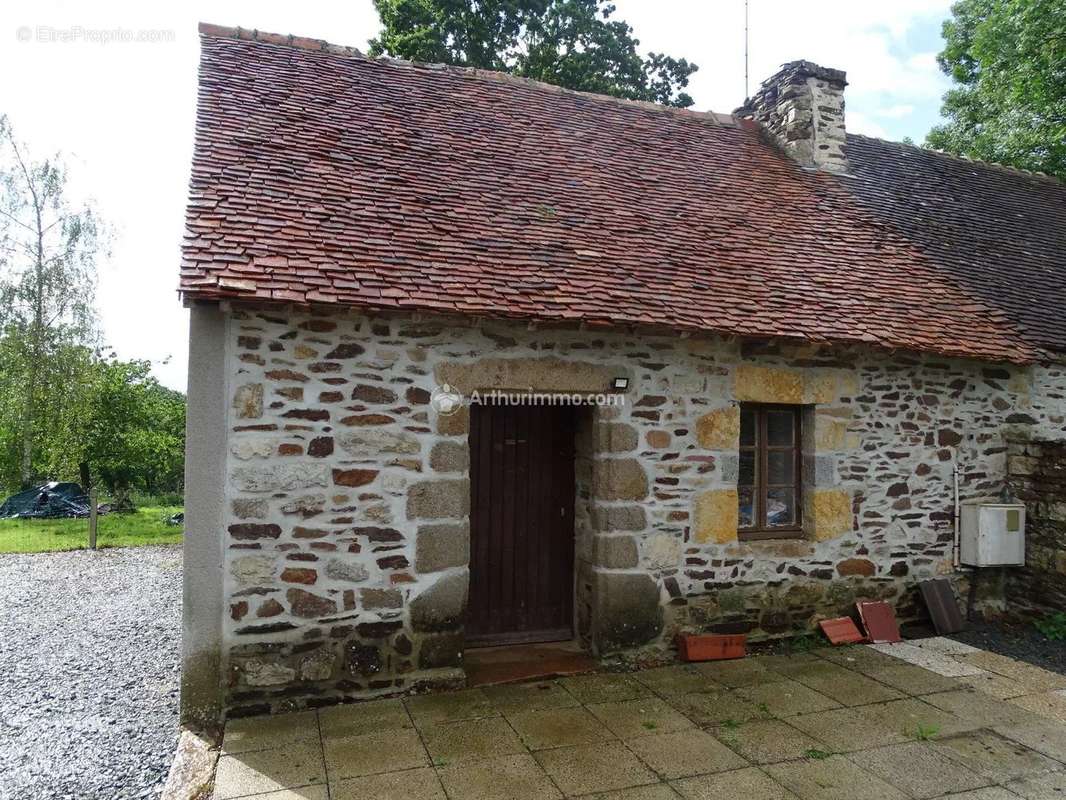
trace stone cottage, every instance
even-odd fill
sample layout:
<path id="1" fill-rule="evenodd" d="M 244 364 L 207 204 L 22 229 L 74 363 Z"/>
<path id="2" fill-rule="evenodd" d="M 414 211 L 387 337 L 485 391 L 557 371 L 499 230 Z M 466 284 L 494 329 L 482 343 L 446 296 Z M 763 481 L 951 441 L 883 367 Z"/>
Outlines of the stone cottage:
<path id="1" fill-rule="evenodd" d="M 845 133 L 845 73 L 800 61 L 786 65 L 734 114 L 702 113 L 579 93 L 493 73 L 364 57 L 355 50 L 299 38 L 203 25 L 198 114 L 180 289 L 190 315 L 183 715 L 188 722 L 461 683 L 467 646 L 573 639 L 593 655 L 667 653 L 678 630 L 747 630 L 754 639 L 809 629 L 819 616 L 844 612 L 857 597 L 885 598 L 913 617 L 916 581 L 953 573 L 953 472 L 958 469 L 961 498 L 999 497 L 1008 485 L 1008 448 L 1018 440 L 1066 440 L 1066 188 L 1051 178 Z"/>

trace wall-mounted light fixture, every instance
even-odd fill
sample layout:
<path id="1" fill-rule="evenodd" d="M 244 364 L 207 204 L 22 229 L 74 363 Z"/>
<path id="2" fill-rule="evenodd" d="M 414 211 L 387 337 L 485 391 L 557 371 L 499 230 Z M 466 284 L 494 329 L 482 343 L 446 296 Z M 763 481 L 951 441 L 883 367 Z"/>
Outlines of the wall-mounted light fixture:
<path id="1" fill-rule="evenodd" d="M 629 381 L 627 377 L 617 377 L 613 379 L 612 386 L 613 390 L 619 392 L 623 392 L 628 389 Z"/>

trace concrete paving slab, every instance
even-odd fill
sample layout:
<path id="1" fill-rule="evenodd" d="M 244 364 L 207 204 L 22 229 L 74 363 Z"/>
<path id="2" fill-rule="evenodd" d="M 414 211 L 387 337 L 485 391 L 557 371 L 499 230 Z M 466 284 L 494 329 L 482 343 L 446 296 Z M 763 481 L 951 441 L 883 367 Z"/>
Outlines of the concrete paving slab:
<path id="1" fill-rule="evenodd" d="M 697 692 L 720 691 L 725 687 L 692 665 L 684 664 L 645 670 L 634 674 L 635 678 L 657 695 L 671 697 Z"/>
<path id="2" fill-rule="evenodd" d="M 919 666 L 946 677 L 961 677 L 980 674 L 984 670 L 977 666 L 960 661 L 953 657 L 936 652 L 928 649 L 920 648 L 910 643 L 903 642 L 892 644 L 874 644 L 869 646 L 883 653 L 892 656 L 909 663 Z"/>
<path id="3" fill-rule="evenodd" d="M 1022 779 L 1008 783 L 1006 787 L 1017 796 L 1030 800 L 1062 800 L 1066 795 L 1066 773 L 1058 772 L 1037 777 Z"/>
<path id="4" fill-rule="evenodd" d="M 399 772 L 366 776 L 330 784 L 330 800 L 446 800 L 446 796 L 436 773 L 432 768 L 420 768 Z"/>
<path id="5" fill-rule="evenodd" d="M 215 778 L 215 800 L 227 800 L 248 795 L 261 794 L 285 789 L 326 783 L 326 772 L 320 745 L 316 742 L 312 744 L 295 744 L 277 749 L 252 751 L 236 755 L 222 756 L 219 760 Z"/>
<path id="6" fill-rule="evenodd" d="M 922 698 L 925 702 L 949 712 L 962 719 L 977 723 L 983 727 L 993 727 L 999 725 L 1011 726 L 1033 724 L 1040 721 L 1039 716 L 1018 706 L 972 689 L 932 694 Z"/>
<path id="7" fill-rule="evenodd" d="M 620 738 L 628 739 L 652 735 L 658 735 L 693 728 L 693 723 L 663 700 L 652 697 L 615 703 L 606 703 L 587 706 L 588 710 L 613 733 Z"/>
<path id="8" fill-rule="evenodd" d="M 1066 691 L 1066 676 L 1040 668 L 1034 665 L 1017 662 L 1020 666 L 1014 670 L 1014 674 L 1006 675 L 1026 687 L 1030 692 L 1053 691 Z"/>
<path id="9" fill-rule="evenodd" d="M 815 664 L 807 664 L 792 672 L 791 678 L 796 681 L 845 706 L 854 706 L 899 699 L 905 696 L 896 690 L 860 673 L 823 660 Z"/>
<path id="10" fill-rule="evenodd" d="M 695 668 L 707 677 L 716 682 L 730 688 L 739 688 L 783 680 L 784 676 L 779 673 L 769 669 L 762 659 L 757 657 L 750 657 L 742 659 L 706 662 L 694 666 Z"/>
<path id="11" fill-rule="evenodd" d="M 410 697 L 403 701 L 415 722 L 418 726 L 459 721 L 496 716 L 500 713 L 489 699 L 482 688 L 459 691 Z"/>
<path id="12" fill-rule="evenodd" d="M 997 726 L 993 729 L 1001 735 L 1060 762 L 1066 763 L 1066 727 L 1056 722 L 1047 720 L 1042 720 L 1034 724 L 1021 726 Z"/>
<path id="13" fill-rule="evenodd" d="M 680 796 L 669 784 L 654 784 L 585 796 L 581 800 L 679 800 Z"/>
<path id="14" fill-rule="evenodd" d="M 898 665 L 900 660 L 881 652 L 868 645 L 847 645 L 820 650 L 819 654 L 822 659 L 839 664 L 848 668 L 863 671 L 881 666 Z"/>
<path id="15" fill-rule="evenodd" d="M 400 699 L 385 699 L 330 707 L 319 710 L 319 727 L 323 738 L 338 738 L 412 727 L 413 723 Z"/>
<path id="16" fill-rule="evenodd" d="M 429 726 L 422 729 L 422 735 L 433 765 L 439 767 L 483 759 L 525 752 L 525 747 L 505 718 L 497 717 Z"/>
<path id="17" fill-rule="evenodd" d="M 620 741 L 607 743 L 541 750 L 534 755 L 536 759 L 562 791 L 568 796 L 616 790 L 658 782 L 656 776 L 631 752 Z"/>
<path id="18" fill-rule="evenodd" d="M 662 779 L 671 780 L 707 773 L 738 769 L 748 766 L 747 762 L 722 743 L 706 732 L 695 728 L 656 736 L 647 736 L 628 741 L 627 746 Z"/>
<path id="19" fill-rule="evenodd" d="M 1066 688 L 1066 675 L 1061 675 L 1024 662 L 1019 661 L 1000 654 L 986 651 L 980 651 L 959 656 L 959 660 L 972 665 L 998 674 L 1018 682 L 1030 692 L 1034 693 Z"/>
<path id="20" fill-rule="evenodd" d="M 980 730 L 938 740 L 931 745 L 947 756 L 995 783 L 1005 783 L 1011 780 L 1035 776 L 1062 769 L 1060 763 L 1019 743 L 988 730 Z"/>
<path id="21" fill-rule="evenodd" d="M 931 798 L 945 793 L 967 791 L 988 785 L 991 781 L 964 766 L 936 749 L 929 742 L 910 742 L 865 751 L 853 755 L 852 760 L 914 798 Z"/>
<path id="22" fill-rule="evenodd" d="M 438 773 L 449 797 L 465 800 L 514 800 L 519 797 L 525 800 L 553 800 L 563 797 L 547 774 L 530 754 L 522 753 L 462 764 L 439 769 Z M 373 795 L 367 795 L 365 800 L 376 799 Z"/>
<path id="23" fill-rule="evenodd" d="M 914 737 L 891 723 L 863 713 L 868 708 L 842 708 L 828 711 L 789 717 L 787 723 L 822 743 L 822 747 L 836 753 L 843 753 L 905 742 Z"/>
<path id="24" fill-rule="evenodd" d="M 829 642 L 828 639 L 823 640 L 816 635 L 818 645 L 812 649 L 806 654 L 817 658 L 824 659 L 826 654 L 840 649 L 841 645 L 834 645 Z"/>
<path id="25" fill-rule="evenodd" d="M 959 688 L 958 681 L 964 679 L 948 678 L 921 667 L 894 659 L 889 663 L 859 669 L 867 676 L 908 695 L 917 696 L 943 691 L 951 691 Z"/>
<path id="26" fill-rule="evenodd" d="M 816 663 L 820 661 L 822 652 L 832 648 L 819 648 L 816 650 L 808 652 L 780 653 L 768 655 L 755 656 L 754 659 L 770 670 L 786 672 L 802 664 Z"/>
<path id="27" fill-rule="evenodd" d="M 760 657 L 760 659 L 766 666 L 768 670 L 794 680 L 797 674 L 809 673 L 814 674 L 823 669 L 835 669 L 840 666 L 829 660 L 819 657 L 812 657 L 808 654 L 804 654 L 804 658 L 773 656 Z"/>
<path id="28" fill-rule="evenodd" d="M 651 690 L 630 676 L 607 674 L 596 674 L 560 679 L 560 684 L 582 704 L 592 704 L 622 701 L 651 696 Z"/>
<path id="29" fill-rule="evenodd" d="M 1022 696 L 1028 693 L 1028 689 L 1020 683 L 1004 676 L 991 672 L 987 672 L 980 675 L 971 676 L 955 679 L 961 686 L 957 688 L 973 688 L 998 699 L 1009 699 Z"/>
<path id="30" fill-rule="evenodd" d="M 296 744 L 316 742 L 319 735 L 318 722 L 316 712 L 309 711 L 273 716 L 263 716 L 233 719 L 227 722 L 225 729 L 222 750 L 223 755 L 243 753 L 257 750 L 278 748 Z"/>
<path id="31" fill-rule="evenodd" d="M 1017 800 L 1018 796 L 1002 787 L 996 786 L 987 787 L 943 796 L 943 800 Z"/>
<path id="32" fill-rule="evenodd" d="M 1066 724 L 1066 696 L 1057 691 L 1013 697 L 1009 702 L 1045 718 Z"/>
<path id="33" fill-rule="evenodd" d="M 767 766 L 763 768 L 770 776 L 804 800 L 903 800 L 907 797 L 901 791 L 853 763 L 843 756 L 838 755 L 825 759 L 814 759 L 786 762 Z"/>
<path id="34" fill-rule="evenodd" d="M 780 720 L 758 720 L 731 727 L 720 727 L 714 730 L 715 736 L 726 745 L 749 761 L 758 764 L 766 764 L 804 757 L 811 750 L 824 750 L 831 749 L 824 743 Z M 789 720 L 801 718 L 795 716 Z"/>
<path id="35" fill-rule="evenodd" d="M 734 771 L 705 775 L 676 781 L 672 785 L 685 800 L 721 800 L 725 798 L 743 798 L 747 800 L 796 800 L 796 796 L 758 768 L 747 768 Z"/>
<path id="36" fill-rule="evenodd" d="M 483 687 L 482 691 L 497 710 L 504 714 L 524 712 L 552 708 L 572 707 L 579 705 L 578 700 L 556 681 L 536 681 L 532 682 Z"/>
<path id="37" fill-rule="evenodd" d="M 671 698 L 669 703 L 700 726 L 716 726 L 727 723 L 743 723 L 758 719 L 767 719 L 771 717 L 768 707 L 762 707 L 732 690 L 722 692 L 710 693 L 691 693 L 678 698 Z"/>
<path id="38" fill-rule="evenodd" d="M 883 729 L 900 733 L 908 739 L 915 739 L 922 735 L 935 738 L 957 734 L 981 727 L 982 723 L 958 717 L 949 711 L 930 704 L 923 699 L 909 698 L 908 699 L 859 708 L 858 713 Z"/>
<path id="39" fill-rule="evenodd" d="M 961 655 L 980 651 L 980 648 L 943 636 L 936 636 L 923 639 L 911 640 L 910 644 L 928 651 L 950 656 Z"/>
<path id="40" fill-rule="evenodd" d="M 773 717 L 786 717 L 798 714 L 822 711 L 840 707 L 840 703 L 796 681 L 786 680 L 781 682 L 760 685 L 737 690 L 739 694 L 754 703 L 759 707 L 765 707 Z"/>
<path id="41" fill-rule="evenodd" d="M 331 780 L 340 780 L 374 774 L 429 766 L 429 760 L 417 730 L 403 729 L 325 740 L 323 744 L 326 763 Z"/>
<path id="42" fill-rule="evenodd" d="M 286 789 L 262 794 L 250 795 L 240 799 L 242 800 L 330 800 L 329 793 L 326 785 L 315 785 L 293 789 Z"/>
<path id="43" fill-rule="evenodd" d="M 507 719 L 527 748 L 534 750 L 555 747 L 594 743 L 615 738 L 614 734 L 601 722 L 583 707 L 548 709 L 508 715 Z"/>

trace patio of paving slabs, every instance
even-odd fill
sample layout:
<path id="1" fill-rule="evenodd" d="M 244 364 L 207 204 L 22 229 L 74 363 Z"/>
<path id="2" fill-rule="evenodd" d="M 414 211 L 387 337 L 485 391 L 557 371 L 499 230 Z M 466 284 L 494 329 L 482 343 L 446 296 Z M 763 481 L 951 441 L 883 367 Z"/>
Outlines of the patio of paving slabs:
<path id="1" fill-rule="evenodd" d="M 215 800 L 542 800 L 570 797 L 610 800 L 749 798 L 756 800 L 883 800 L 944 797 L 971 800 L 1066 798 L 1066 677 L 946 639 L 936 638 L 901 644 L 824 649 L 791 656 L 754 656 L 741 660 L 665 667 L 624 674 L 600 673 L 430 695 L 376 700 L 275 717 L 233 720 L 227 725 L 215 783 Z"/>

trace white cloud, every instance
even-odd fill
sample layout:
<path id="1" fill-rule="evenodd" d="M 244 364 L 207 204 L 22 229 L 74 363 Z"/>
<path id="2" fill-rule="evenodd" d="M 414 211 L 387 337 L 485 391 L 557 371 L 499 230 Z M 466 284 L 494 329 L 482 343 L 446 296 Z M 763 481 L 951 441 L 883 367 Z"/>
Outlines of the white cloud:
<path id="1" fill-rule="evenodd" d="M 115 224 L 117 235 L 112 259 L 102 267 L 99 303 L 108 339 L 124 357 L 174 358 L 156 371 L 169 386 L 184 387 L 187 320 L 175 293 L 195 108 L 198 20 L 306 35 L 363 48 L 379 27 L 371 0 L 299 3 L 279 0 L 192 1 L 180 4 L 119 0 L 80 3 L 73 0 L 7 0 L 0 8 L 0 109 L 10 114 L 20 134 L 38 153 L 67 152 L 80 194 L 95 196 L 102 214 Z M 752 91 L 783 62 L 802 57 L 848 71 L 848 127 L 870 135 L 888 136 L 887 124 L 910 105 L 928 117 L 946 86 L 931 52 L 909 53 L 905 40 L 917 24 L 936 24 L 948 14 L 949 0 L 896 0 L 892 4 L 830 0 L 814 5 L 776 0 L 750 0 L 750 84 Z M 701 66 L 689 87 L 698 107 L 729 112 L 743 101 L 743 0 L 618 0 L 618 15 L 634 25 L 645 49 L 687 57 Z M 161 29 L 175 31 L 175 41 L 167 43 L 72 43 L 16 42 L 16 29 L 44 25 L 65 29 Z"/>
<path id="2" fill-rule="evenodd" d="M 850 105 L 863 98 L 892 95 L 897 102 L 940 97 L 944 83 L 931 53 L 911 55 L 906 49 L 906 38 L 916 25 L 938 24 L 949 12 L 950 0 L 898 0 L 892 3 L 870 3 L 847 0 L 825 0 L 815 6 L 783 0 L 750 0 L 749 25 L 749 84 L 751 92 L 784 62 L 802 58 L 848 71 Z M 692 80 L 693 93 L 699 107 L 729 112 L 743 101 L 743 0 L 718 0 L 712 3 L 695 0 L 617 0 L 620 15 L 636 29 L 645 48 L 685 57 L 700 64 L 700 70 Z"/>
<path id="3" fill-rule="evenodd" d="M 879 117 L 890 119 L 898 119 L 913 114 L 915 110 L 915 106 L 911 104 L 900 104 L 898 105 L 888 106 L 877 109 L 874 113 Z"/>
<path id="4" fill-rule="evenodd" d="M 861 112 L 849 111 L 847 114 L 846 125 L 848 132 L 860 134 L 871 137 L 889 140 L 891 137 L 887 130 L 880 124 L 872 120 L 865 114 Z"/>

